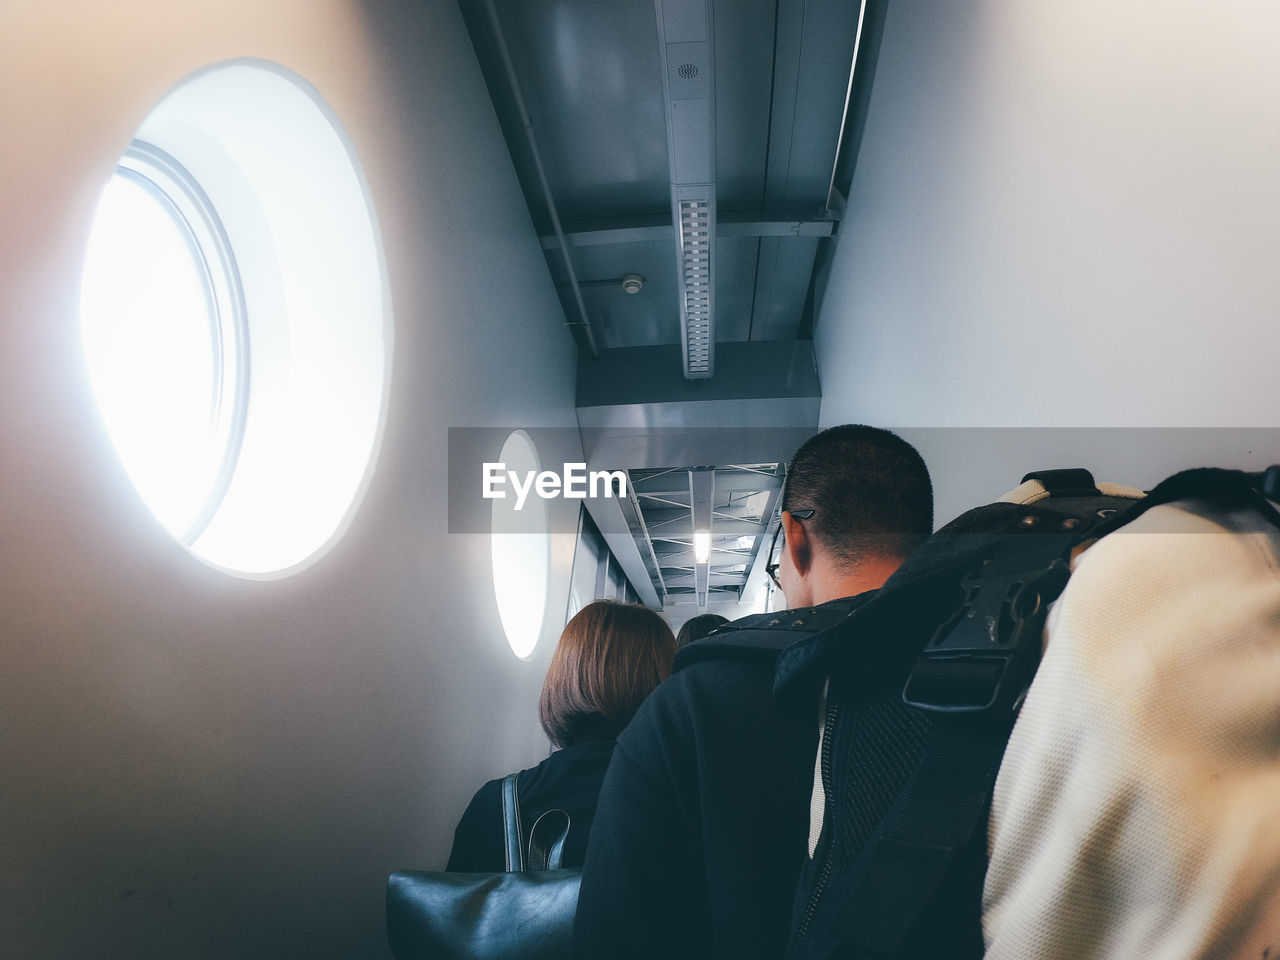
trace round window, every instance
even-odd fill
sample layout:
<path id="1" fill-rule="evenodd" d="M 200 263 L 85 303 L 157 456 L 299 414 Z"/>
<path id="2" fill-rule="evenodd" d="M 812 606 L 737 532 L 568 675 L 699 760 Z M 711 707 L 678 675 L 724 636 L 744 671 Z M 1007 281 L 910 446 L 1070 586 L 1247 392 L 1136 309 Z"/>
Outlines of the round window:
<path id="1" fill-rule="evenodd" d="M 531 655 L 540 636 L 545 606 L 549 567 L 548 513 L 545 500 L 533 493 L 520 503 L 513 497 L 494 499 L 492 507 L 492 565 L 496 597 L 501 620 L 508 642 L 516 656 L 526 660 Z M 509 435 L 498 458 L 506 470 L 522 478 L 536 475 L 541 469 L 537 451 L 531 438 L 523 431 L 518 430 Z"/>
<path id="2" fill-rule="evenodd" d="M 237 270 L 219 220 L 196 182 L 176 160 L 150 145 L 135 141 L 127 151 L 102 195 L 90 238 L 82 284 L 81 329 L 91 377 L 107 429 L 134 484 L 162 524 L 185 544 L 196 541 L 224 493 L 237 457 L 247 398 L 247 343 Z"/>
<path id="3" fill-rule="evenodd" d="M 81 324 L 87 366 L 107 431 L 136 490 L 163 526 L 198 557 L 215 566 L 245 576 L 282 576 L 317 558 L 341 533 L 368 479 L 383 421 L 391 344 L 391 323 L 381 242 L 362 170 L 342 128 L 319 94 L 301 78 L 272 64 L 239 60 L 200 72 L 178 85 L 146 117 L 105 188 L 92 226 L 81 287 Z"/>

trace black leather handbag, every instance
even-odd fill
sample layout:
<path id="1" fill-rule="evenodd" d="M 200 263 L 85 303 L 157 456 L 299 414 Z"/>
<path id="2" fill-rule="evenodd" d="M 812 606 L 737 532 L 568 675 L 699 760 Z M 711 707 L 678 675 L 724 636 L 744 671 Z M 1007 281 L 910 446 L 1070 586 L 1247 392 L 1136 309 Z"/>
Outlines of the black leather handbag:
<path id="1" fill-rule="evenodd" d="M 550 810 L 537 819 L 530 833 L 527 858 L 523 844 L 515 773 L 504 778 L 502 792 L 506 861 L 505 873 L 467 873 L 399 871 L 389 876 L 387 892 L 387 931 L 391 949 L 397 960 L 561 960 L 568 957 L 582 870 L 561 868 L 563 846 L 571 824 L 564 810 Z"/>

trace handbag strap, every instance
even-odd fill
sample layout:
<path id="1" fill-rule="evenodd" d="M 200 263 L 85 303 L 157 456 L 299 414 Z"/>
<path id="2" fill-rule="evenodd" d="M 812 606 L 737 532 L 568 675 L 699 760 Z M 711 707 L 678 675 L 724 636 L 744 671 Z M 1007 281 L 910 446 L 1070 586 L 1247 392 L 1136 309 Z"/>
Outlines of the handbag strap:
<path id="1" fill-rule="evenodd" d="M 531 830 L 528 861 L 530 870 L 554 870 L 562 868 L 564 847 L 570 828 L 570 817 L 566 810 L 560 809 L 551 809 L 540 815 Z"/>
<path id="2" fill-rule="evenodd" d="M 523 871 L 525 867 L 521 837 L 521 828 L 517 789 L 517 773 L 506 775 L 502 782 L 502 805 L 505 845 L 505 868 L 506 872 Z"/>
<path id="3" fill-rule="evenodd" d="M 506 775 L 502 782 L 502 798 L 505 850 L 505 871 L 510 872 L 533 870 L 562 869 L 563 851 L 571 823 L 569 814 L 561 809 L 546 810 L 534 823 L 530 836 L 527 861 L 522 842 L 521 817 L 518 796 L 518 773 Z"/>

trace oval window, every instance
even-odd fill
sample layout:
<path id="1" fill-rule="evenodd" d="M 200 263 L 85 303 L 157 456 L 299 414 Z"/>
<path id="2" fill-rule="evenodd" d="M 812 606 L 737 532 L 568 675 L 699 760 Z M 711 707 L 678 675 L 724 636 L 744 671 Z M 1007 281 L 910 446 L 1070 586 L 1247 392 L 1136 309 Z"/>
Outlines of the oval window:
<path id="1" fill-rule="evenodd" d="M 347 137 L 321 96 L 300 77 L 270 63 L 241 60 L 202 71 L 179 84 L 147 115 L 104 190 L 92 227 L 81 288 L 81 324 L 87 366 L 106 428 L 128 475 L 159 522 L 194 554 L 218 568 L 250 577 L 282 576 L 315 559 L 341 533 L 367 482 L 383 425 L 392 333 L 383 254 L 367 184 Z"/>
<path id="2" fill-rule="evenodd" d="M 546 501 L 531 491 L 518 509 L 515 497 L 495 499 L 492 505 L 491 549 L 494 584 L 500 617 L 508 643 L 516 656 L 526 660 L 531 655 L 540 636 L 545 607 L 549 568 L 548 514 Z M 498 458 L 504 469 L 522 477 L 536 475 L 541 469 L 536 447 L 526 432 L 518 430 L 509 435 Z"/>
<path id="3" fill-rule="evenodd" d="M 82 283 L 81 329 L 91 378 L 106 427 L 130 477 L 161 523 L 182 542 L 192 543 L 207 524 L 211 507 L 221 499 L 237 454 L 245 412 L 245 341 L 238 275 L 216 215 L 193 179 L 171 156 L 137 142 L 126 153 L 101 197 L 89 243 Z"/>

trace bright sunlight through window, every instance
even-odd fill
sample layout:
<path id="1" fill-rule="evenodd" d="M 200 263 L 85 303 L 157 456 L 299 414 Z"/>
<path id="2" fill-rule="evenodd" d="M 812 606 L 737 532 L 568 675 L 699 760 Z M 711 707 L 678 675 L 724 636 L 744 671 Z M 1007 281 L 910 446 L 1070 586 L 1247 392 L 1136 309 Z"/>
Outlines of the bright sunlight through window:
<path id="1" fill-rule="evenodd" d="M 491 545 L 494 586 L 502 624 L 509 644 L 518 658 L 527 659 L 532 653 L 539 639 L 545 607 L 549 565 L 548 515 L 546 500 L 536 496 L 527 498 L 519 511 L 514 497 L 493 500 Z M 509 435 L 498 458 L 510 470 L 520 474 L 540 472 L 541 468 L 535 445 L 526 432 L 518 430 Z"/>
<path id="2" fill-rule="evenodd" d="M 181 83 L 148 114 L 104 189 L 90 235 L 81 289 L 81 321 L 86 363 L 107 432 L 126 472 L 160 524 L 200 559 L 227 572 L 262 578 L 287 575 L 320 556 L 343 532 L 368 482 L 383 424 L 392 334 L 383 252 L 367 184 L 350 141 L 327 104 L 305 80 L 273 63 L 240 60 L 203 70 Z"/>
<path id="3" fill-rule="evenodd" d="M 225 451 L 218 429 L 222 395 L 222 336 L 205 257 L 184 218 L 161 187 L 122 166 L 104 191 L 90 240 L 82 288 L 82 329 L 93 383 L 107 428 L 131 479 L 163 525 L 179 540 L 192 541 Z"/>

